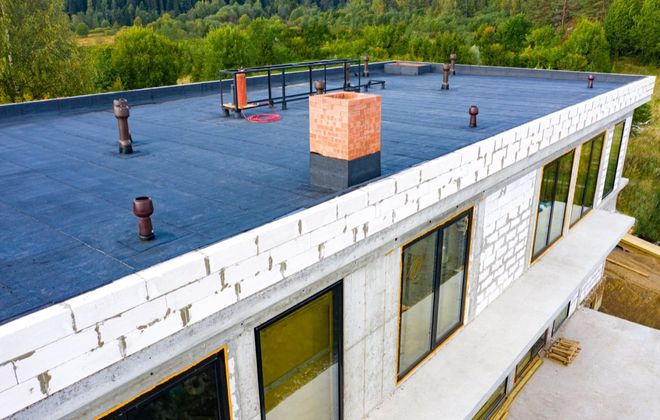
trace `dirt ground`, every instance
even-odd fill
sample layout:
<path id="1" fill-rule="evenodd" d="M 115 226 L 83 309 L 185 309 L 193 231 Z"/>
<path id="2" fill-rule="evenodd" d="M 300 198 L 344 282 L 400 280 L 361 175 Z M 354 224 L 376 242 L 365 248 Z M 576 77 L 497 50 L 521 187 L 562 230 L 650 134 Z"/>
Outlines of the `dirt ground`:
<path id="1" fill-rule="evenodd" d="M 605 279 L 594 293 L 590 296 L 591 306 L 601 312 L 660 330 L 660 259 L 652 256 L 617 248 L 609 255 L 605 270 Z M 602 301 L 598 306 L 600 294 L 602 292 Z"/>

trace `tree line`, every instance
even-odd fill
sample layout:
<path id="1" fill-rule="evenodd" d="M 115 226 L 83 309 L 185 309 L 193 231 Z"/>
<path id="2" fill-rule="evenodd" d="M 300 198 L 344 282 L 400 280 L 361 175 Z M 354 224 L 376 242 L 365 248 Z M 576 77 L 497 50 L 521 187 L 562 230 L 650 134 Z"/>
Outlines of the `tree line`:
<path id="1" fill-rule="evenodd" d="M 645 63 L 660 63 L 660 0 L 622 0 L 604 1 L 568 0 L 353 0 L 343 3 L 332 0 L 246 0 L 242 2 L 218 0 L 34 0 L 27 2 L 0 0 L 0 102 L 11 102 L 87 93 L 175 84 L 179 81 L 216 80 L 221 69 L 325 58 L 357 57 L 368 53 L 373 60 L 390 59 L 444 61 L 455 51 L 461 63 L 610 72 L 613 57 L 634 56 Z M 101 18 L 108 21 L 106 31 L 115 37 L 112 45 L 82 47 L 77 45 L 75 32 L 102 27 Z M 114 13 L 128 13 L 129 27 L 116 20 Z M 149 13 L 142 18 L 137 9 Z"/>

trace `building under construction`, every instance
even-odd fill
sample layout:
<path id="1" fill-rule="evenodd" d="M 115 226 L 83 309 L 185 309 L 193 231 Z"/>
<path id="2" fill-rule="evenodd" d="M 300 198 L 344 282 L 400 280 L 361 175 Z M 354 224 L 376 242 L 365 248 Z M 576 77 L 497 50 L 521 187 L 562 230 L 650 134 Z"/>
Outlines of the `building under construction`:
<path id="1" fill-rule="evenodd" d="M 75 418 L 358 419 L 436 419 L 489 418 L 526 371 L 531 361 L 601 278 L 605 258 L 635 221 L 615 211 L 616 197 L 627 182 L 622 173 L 634 109 L 651 99 L 654 77 L 407 62 L 365 63 L 359 60 L 334 60 L 228 71 L 226 80 L 0 106 L 0 418 Z"/>

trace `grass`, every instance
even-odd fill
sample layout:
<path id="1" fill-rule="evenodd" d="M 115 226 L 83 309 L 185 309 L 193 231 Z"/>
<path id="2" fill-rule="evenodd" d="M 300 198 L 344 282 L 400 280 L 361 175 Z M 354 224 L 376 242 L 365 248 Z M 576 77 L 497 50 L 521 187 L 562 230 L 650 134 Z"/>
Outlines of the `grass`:
<path id="1" fill-rule="evenodd" d="M 109 35 L 105 34 L 92 34 L 82 37 L 76 37 L 76 43 L 81 46 L 111 45 L 113 45 L 115 41 L 115 35 L 113 34 Z"/>
<path id="2" fill-rule="evenodd" d="M 614 71 L 618 73 L 625 73 L 651 75 L 656 76 L 655 90 L 651 103 L 652 117 L 648 125 L 644 126 L 636 135 L 631 136 L 628 146 L 623 175 L 631 181 L 618 197 L 617 207 L 621 212 L 633 216 L 637 220 L 634 230 L 634 235 L 656 244 L 660 244 L 660 69 L 655 66 L 645 66 L 639 65 L 629 60 L 620 60 L 615 63 Z"/>

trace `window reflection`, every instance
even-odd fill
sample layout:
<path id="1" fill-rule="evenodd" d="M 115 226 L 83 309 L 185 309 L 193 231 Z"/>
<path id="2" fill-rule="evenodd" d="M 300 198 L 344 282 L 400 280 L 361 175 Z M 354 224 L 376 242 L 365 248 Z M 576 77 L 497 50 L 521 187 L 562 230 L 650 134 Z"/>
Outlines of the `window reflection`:
<path id="1" fill-rule="evenodd" d="M 339 344 L 341 340 L 341 284 L 274 320 L 257 329 L 257 340 L 260 383 L 262 402 L 262 417 L 269 420 L 278 419 L 321 419 L 334 420 L 339 419 L 340 406 L 339 401 L 340 359 Z"/>

